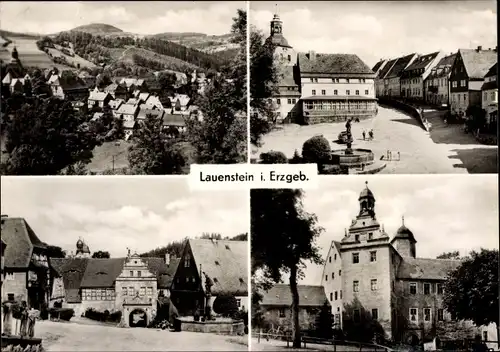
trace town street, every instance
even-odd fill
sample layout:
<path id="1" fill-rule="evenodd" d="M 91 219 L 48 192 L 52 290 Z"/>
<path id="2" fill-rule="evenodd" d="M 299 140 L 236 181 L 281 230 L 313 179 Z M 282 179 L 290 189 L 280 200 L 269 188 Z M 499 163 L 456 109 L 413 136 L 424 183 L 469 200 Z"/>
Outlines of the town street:
<path id="1" fill-rule="evenodd" d="M 226 351 L 247 350 L 247 336 L 238 336 L 232 337 L 208 333 L 174 332 L 156 329 L 138 328 L 119 328 L 111 326 L 81 324 L 76 322 L 65 322 L 38 321 L 35 328 L 35 336 L 43 339 L 42 345 L 46 351 L 163 351 L 167 350 L 180 351 L 209 350 Z"/>
<path id="2" fill-rule="evenodd" d="M 400 161 L 389 161 L 381 173 L 397 174 L 458 173 L 497 173 L 497 146 L 489 146 L 483 145 L 476 141 L 472 135 L 463 133 L 458 125 L 444 125 L 441 116 L 445 112 L 425 109 L 425 116 L 432 124 L 431 133 L 425 132 L 415 119 L 397 110 L 386 107 L 379 106 L 378 115 L 371 119 L 352 124 L 352 131 L 354 140 L 353 148 L 367 148 L 372 150 L 377 158 L 387 154 L 387 149 L 392 152 L 393 160 L 400 152 Z M 304 126 L 294 125 L 284 125 L 264 136 L 262 147 L 254 154 L 255 158 L 261 153 L 272 150 L 284 152 L 291 159 L 296 148 L 301 154 L 302 145 L 306 140 L 315 135 L 323 135 L 330 142 L 332 149 L 344 149 L 345 145 L 335 144 L 339 133 L 345 129 L 345 123 L 333 123 Z M 374 132 L 374 141 L 362 141 L 362 130 L 368 132 L 372 128 Z"/>
<path id="3" fill-rule="evenodd" d="M 290 347 L 287 347 L 287 342 L 269 339 L 271 340 L 267 341 L 264 339 L 259 339 L 252 336 L 251 347 L 251 351 L 275 351 L 279 350 L 294 351 L 302 351 L 305 349 L 301 348 L 300 349 L 291 347 L 292 343 L 290 341 Z M 355 351 L 357 352 L 362 351 L 369 351 L 373 352 L 380 351 L 386 351 L 386 349 L 381 347 L 379 348 L 374 346 L 368 345 L 364 347 L 360 348 L 359 346 L 349 345 L 336 345 L 338 346 L 319 344 L 311 344 L 307 343 L 306 346 L 307 350 L 320 351 L 340 351 L 344 352 Z"/>

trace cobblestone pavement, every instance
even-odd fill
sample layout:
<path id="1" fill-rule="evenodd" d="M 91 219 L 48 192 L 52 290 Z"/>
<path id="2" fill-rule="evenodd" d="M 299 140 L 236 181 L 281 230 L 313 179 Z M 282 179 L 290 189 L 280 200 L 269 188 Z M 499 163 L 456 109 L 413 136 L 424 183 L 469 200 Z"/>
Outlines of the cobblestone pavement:
<path id="1" fill-rule="evenodd" d="M 122 328 L 94 325 L 83 325 L 76 323 L 66 322 L 38 321 L 35 328 L 35 336 L 43 339 L 42 344 L 45 350 L 66 352 L 71 351 L 165 351 L 169 350 L 176 351 L 193 351 L 197 350 L 210 351 L 248 351 L 247 336 L 241 337 L 231 337 L 207 333 L 173 332 L 157 329 L 135 328 Z"/>
<path id="2" fill-rule="evenodd" d="M 486 146 L 478 143 L 473 136 L 463 133 L 460 126 L 452 125 L 445 125 L 441 117 L 444 112 L 427 108 L 424 112 L 425 116 L 432 125 L 431 132 L 426 132 L 415 119 L 397 110 L 380 106 L 377 117 L 352 124 L 352 131 L 354 140 L 353 148 L 367 148 L 373 150 L 377 159 L 387 154 L 388 149 L 392 152 L 393 159 L 397 159 L 398 151 L 400 156 L 400 161 L 389 161 L 381 173 L 398 174 L 436 174 L 459 173 L 497 173 L 497 146 Z M 254 150 L 254 157 L 271 150 L 281 151 L 291 158 L 296 148 L 301 153 L 302 145 L 306 140 L 315 135 L 321 134 L 330 141 L 332 149 L 344 149 L 345 145 L 339 145 L 334 142 L 341 131 L 345 130 L 345 123 L 334 123 L 305 126 L 291 125 L 280 126 L 281 128 L 264 136 L 262 148 Z M 374 132 L 374 140 L 368 141 L 362 139 L 362 130 L 368 132 L 372 128 Z"/>

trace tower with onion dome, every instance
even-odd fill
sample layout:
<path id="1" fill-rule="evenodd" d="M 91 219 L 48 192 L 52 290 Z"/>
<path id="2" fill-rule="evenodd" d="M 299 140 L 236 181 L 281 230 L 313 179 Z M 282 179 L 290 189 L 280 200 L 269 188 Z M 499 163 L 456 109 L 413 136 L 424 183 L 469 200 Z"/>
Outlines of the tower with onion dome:
<path id="1" fill-rule="evenodd" d="M 398 252 L 402 257 L 407 257 L 416 258 L 416 241 L 414 236 L 411 230 L 406 227 L 404 221 L 404 215 L 402 218 L 402 224 L 397 231 L 395 237 L 391 241 L 391 243 Z"/>
<path id="2" fill-rule="evenodd" d="M 275 48 L 275 60 L 279 60 L 279 64 L 285 66 L 289 66 L 293 67 L 296 63 L 296 54 L 293 48 L 289 44 L 283 35 L 283 23 L 280 18 L 276 10 L 272 20 L 270 22 L 270 36 L 266 40 L 266 44 L 272 44 Z"/>
<path id="3" fill-rule="evenodd" d="M 76 248 L 75 257 L 80 258 L 90 258 L 90 253 L 91 255 L 88 245 L 82 240 L 84 239 L 80 238 L 79 239 L 76 244 Z"/>

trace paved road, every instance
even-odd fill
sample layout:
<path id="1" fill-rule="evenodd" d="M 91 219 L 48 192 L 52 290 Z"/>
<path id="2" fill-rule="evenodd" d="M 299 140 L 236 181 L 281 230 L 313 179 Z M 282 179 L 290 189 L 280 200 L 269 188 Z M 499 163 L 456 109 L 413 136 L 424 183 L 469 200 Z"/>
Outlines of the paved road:
<path id="1" fill-rule="evenodd" d="M 71 322 L 67 323 L 63 322 L 39 321 L 35 328 L 35 335 L 43 339 L 42 346 L 48 351 L 152 351 L 193 351 L 197 350 L 210 351 L 248 351 L 247 341 L 247 337 L 231 337 L 207 333 L 173 332 L 154 329 L 138 328 L 122 328 L 94 325 L 83 325 Z"/>
<path id="2" fill-rule="evenodd" d="M 377 117 L 352 124 L 352 131 L 354 139 L 353 148 L 371 148 L 377 158 L 387 154 L 387 150 L 391 150 L 394 159 L 400 152 L 400 161 L 389 161 L 385 169 L 380 173 L 399 174 L 434 174 L 457 173 L 497 173 L 497 147 L 479 144 L 471 135 L 465 134 L 461 131 L 459 126 L 446 126 L 442 121 L 441 116 L 442 112 L 429 109 L 425 109 L 425 116 L 433 125 L 431 132 L 425 132 L 416 120 L 397 110 L 384 107 L 380 107 Z M 264 136 L 262 147 L 254 152 L 254 156 L 272 150 L 284 152 L 288 157 L 292 157 L 295 149 L 301 152 L 302 144 L 311 137 L 318 134 L 325 136 L 331 143 L 332 149 L 344 149 L 345 145 L 338 145 L 333 142 L 341 131 L 345 130 L 344 122 L 333 124 L 322 124 L 307 126 L 287 125 Z M 374 130 L 374 141 L 362 141 L 362 131 Z"/>

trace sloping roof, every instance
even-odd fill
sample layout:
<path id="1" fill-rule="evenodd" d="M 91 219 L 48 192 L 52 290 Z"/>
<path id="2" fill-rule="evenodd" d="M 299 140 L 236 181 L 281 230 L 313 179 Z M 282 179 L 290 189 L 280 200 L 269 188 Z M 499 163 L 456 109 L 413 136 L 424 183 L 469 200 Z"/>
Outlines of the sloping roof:
<path id="1" fill-rule="evenodd" d="M 338 73 L 361 74 L 375 74 L 356 54 L 322 54 L 314 53 L 312 58 L 309 53 L 298 53 L 300 71 L 310 73 Z"/>
<path id="2" fill-rule="evenodd" d="M 496 62 L 488 71 L 487 74 L 483 77 L 497 77 L 498 73 L 497 64 Z"/>
<path id="3" fill-rule="evenodd" d="M 80 289 L 82 281 L 84 277 L 88 262 L 88 258 L 50 258 L 50 265 L 63 279 L 64 289 L 66 293 L 66 299 L 68 303 L 77 303 L 81 302 Z"/>
<path id="4" fill-rule="evenodd" d="M 134 120 L 130 121 L 132 120 L 125 120 L 123 123 L 124 128 L 129 129 L 131 129 L 135 127 L 136 123 L 136 121 Z"/>
<path id="5" fill-rule="evenodd" d="M 377 71 L 381 68 L 383 64 L 387 62 L 387 60 L 380 60 L 380 61 L 375 64 L 375 65 L 372 69 L 373 72 L 377 73 Z"/>
<path id="6" fill-rule="evenodd" d="M 291 47 L 288 43 L 288 42 L 281 33 L 276 33 L 274 34 L 269 36 L 266 40 L 266 44 L 272 44 L 276 46 L 291 48 Z"/>
<path id="7" fill-rule="evenodd" d="M 201 271 L 205 272 L 213 282 L 212 293 L 216 295 L 222 292 L 226 292 L 244 296 L 248 294 L 248 241 L 211 240 L 209 239 L 189 239 L 188 243 L 191 249 L 198 271 L 201 264 Z M 200 272 L 200 277 L 203 277 Z"/>
<path id="8" fill-rule="evenodd" d="M 115 99 L 117 100 L 112 100 L 108 102 L 108 107 L 109 105 L 111 109 L 115 110 L 119 108 L 124 102 L 122 99 Z"/>
<path id="9" fill-rule="evenodd" d="M 145 101 L 149 98 L 150 94 L 151 93 L 144 92 L 142 93 L 140 93 L 138 97 L 139 100 Z"/>
<path id="10" fill-rule="evenodd" d="M 493 50 L 480 50 L 480 51 L 473 49 L 459 49 L 459 52 L 462 58 L 465 68 L 470 79 L 482 79 L 487 74 L 489 70 L 497 61 L 497 52 Z"/>
<path id="11" fill-rule="evenodd" d="M 387 75 L 398 59 L 396 58 L 397 59 L 393 59 L 387 62 L 387 64 L 382 67 L 382 69 L 378 72 L 377 76 L 382 79 Z"/>
<path id="12" fill-rule="evenodd" d="M 105 114 L 101 112 L 98 112 L 94 113 L 94 114 L 91 120 L 92 121 L 96 121 L 100 119 L 100 118 Z"/>
<path id="13" fill-rule="evenodd" d="M 112 93 L 116 92 L 117 89 L 121 87 L 121 88 L 126 89 L 126 88 L 121 85 L 116 83 L 113 83 L 104 88 L 104 90 L 105 92 Z"/>
<path id="14" fill-rule="evenodd" d="M 458 260 L 435 259 L 419 258 L 404 258 L 398 269 L 397 278 L 402 279 L 417 279 L 440 280 L 444 280 L 450 270 L 454 270 L 462 263 Z"/>
<path id="15" fill-rule="evenodd" d="M 128 114 L 132 115 L 135 114 L 139 106 L 128 104 L 129 103 L 125 104 L 120 105 L 120 106 L 117 111 L 117 114 Z"/>
<path id="16" fill-rule="evenodd" d="M 437 78 L 444 77 L 450 74 L 451 70 L 451 68 L 454 62 L 457 55 L 457 53 L 456 53 L 448 55 L 442 58 L 434 68 L 430 75 L 428 77 L 429 79 L 433 78 Z M 447 66 L 448 70 L 444 70 Z"/>
<path id="17" fill-rule="evenodd" d="M 439 52 L 435 52 L 430 54 L 418 56 L 406 69 L 408 71 L 419 69 L 424 69 L 438 56 Z"/>
<path id="18" fill-rule="evenodd" d="M 180 258 L 171 258 L 168 267 L 166 267 L 166 269 L 161 271 L 158 275 L 158 288 L 170 288 L 171 284 L 173 280 L 178 266 L 180 262 Z M 166 265 L 165 264 L 162 259 L 163 264 L 164 267 Z M 160 259 L 162 258 L 154 258 L 156 259 Z M 150 264 L 148 261 L 148 265 Z"/>
<path id="19" fill-rule="evenodd" d="M 414 236 L 411 230 L 410 230 L 404 225 L 402 225 L 397 231 L 396 235 L 395 236 L 391 241 L 391 242 L 395 240 L 396 239 L 408 239 L 411 241 L 416 243 L 415 237 Z"/>
<path id="20" fill-rule="evenodd" d="M 89 95 L 88 100 L 103 101 L 109 96 L 109 93 L 107 92 L 103 92 L 92 90 Z"/>
<path id="21" fill-rule="evenodd" d="M 281 68 L 280 69 L 280 73 L 278 82 L 278 86 L 297 86 L 297 85 L 294 79 L 293 71 L 293 67 L 291 66 L 285 66 Z"/>
<path id="22" fill-rule="evenodd" d="M 457 53 L 453 53 L 453 54 L 446 56 L 441 59 L 436 66 L 437 67 L 452 66 L 454 62 L 457 55 Z"/>
<path id="23" fill-rule="evenodd" d="M 394 65 L 387 74 L 385 78 L 393 78 L 401 76 L 401 75 L 414 56 L 417 54 L 413 53 L 397 59 L 396 63 Z"/>
<path id="24" fill-rule="evenodd" d="M 151 106 L 155 106 L 159 108 L 159 109 L 163 109 L 163 106 L 160 100 L 157 96 L 150 95 L 145 102 L 146 105 Z"/>
<path id="25" fill-rule="evenodd" d="M 489 70 L 487 74 L 486 73 L 485 78 L 490 77 L 495 77 L 495 80 L 487 82 L 484 83 L 481 88 L 482 90 L 486 90 L 497 89 L 498 87 L 497 79 L 496 78 L 498 74 L 497 67 L 497 63 L 495 63 Z"/>
<path id="26" fill-rule="evenodd" d="M 323 306 L 325 302 L 329 303 L 323 286 L 302 285 L 298 285 L 299 301 L 299 307 L 319 307 Z M 290 288 L 290 286 L 285 284 L 276 284 L 268 291 L 263 294 L 263 298 L 260 305 L 265 306 L 288 307 L 292 305 L 292 298 Z"/>
<path id="27" fill-rule="evenodd" d="M 176 103 L 179 99 L 180 104 L 183 106 L 188 104 L 190 100 L 190 97 L 184 94 L 177 94 L 173 97 L 169 97 L 170 101 L 171 101 L 172 105 Z"/>
<path id="28" fill-rule="evenodd" d="M 340 254 L 341 252 L 341 243 L 338 241 L 332 241 L 334 245 L 335 246 L 338 253 Z"/>
<path id="29" fill-rule="evenodd" d="M 1 236 L 6 245 L 4 264 L 6 268 L 28 268 L 29 264 L 30 264 L 32 252 L 34 247 L 46 248 L 46 244 L 42 242 L 28 224 L 24 218 L 2 217 L 1 220 Z"/>
<path id="30" fill-rule="evenodd" d="M 157 118 L 163 118 L 164 110 L 154 109 L 147 107 L 141 106 L 141 107 L 138 114 L 137 119 L 140 119 L 145 120 L 147 116 L 148 115 L 152 115 Z"/>
<path id="31" fill-rule="evenodd" d="M 121 272 L 126 258 L 115 258 L 95 259 L 88 259 L 87 267 L 80 287 L 90 288 L 95 287 L 104 288 L 109 287 L 113 287 L 116 279 Z"/>
<path id="32" fill-rule="evenodd" d="M 185 120 L 183 115 L 179 114 L 173 114 L 165 113 L 163 116 L 163 125 L 166 126 L 171 126 L 184 127 L 185 125 Z"/>

